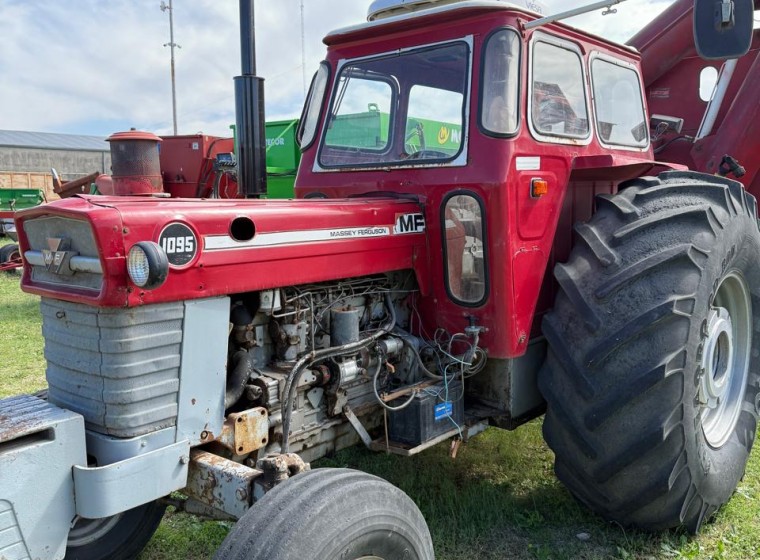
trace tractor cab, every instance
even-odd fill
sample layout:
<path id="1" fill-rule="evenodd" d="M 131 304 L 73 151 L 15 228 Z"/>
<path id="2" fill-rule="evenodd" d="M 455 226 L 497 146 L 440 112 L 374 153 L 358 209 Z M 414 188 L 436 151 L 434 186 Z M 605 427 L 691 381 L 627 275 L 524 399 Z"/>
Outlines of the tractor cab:
<path id="1" fill-rule="evenodd" d="M 461 328 L 464 315 L 486 324 L 488 316 L 515 317 L 515 321 L 488 336 L 492 355 L 511 358 L 525 353 L 532 335 L 538 334 L 533 321 L 535 313 L 552 304 L 551 282 L 544 283 L 544 273 L 553 258 L 563 259 L 569 253 L 572 223 L 590 218 L 594 194 L 614 192 L 618 183 L 654 169 L 639 59 L 636 51 L 556 22 L 529 28 L 541 19 L 540 7 L 497 1 L 429 2 L 386 2 L 372 4 L 367 23 L 335 31 L 326 37 L 327 55 L 314 78 L 299 132 L 304 157 L 295 187 L 299 197 L 341 198 L 386 193 L 423 200 L 430 244 L 443 246 L 431 252 L 437 321 L 448 328 Z M 573 210 L 563 216 L 564 204 Z"/>

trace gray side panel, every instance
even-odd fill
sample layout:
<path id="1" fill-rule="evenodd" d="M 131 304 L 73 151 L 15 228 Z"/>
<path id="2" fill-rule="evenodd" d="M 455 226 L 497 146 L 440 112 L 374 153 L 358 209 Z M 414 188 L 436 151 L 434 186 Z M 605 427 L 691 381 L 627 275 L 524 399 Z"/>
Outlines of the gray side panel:
<path id="1" fill-rule="evenodd" d="M 91 430 L 86 431 L 87 454 L 94 457 L 98 466 L 105 466 L 157 450 L 175 443 L 176 431 L 174 427 L 132 438 L 117 438 L 95 432 Z"/>
<path id="2" fill-rule="evenodd" d="M 61 409 L 35 397 L 21 396 L 0 401 L 0 504 L 0 558 L 11 560 L 39 559 L 60 560 L 64 555 L 70 525 L 75 515 L 74 491 L 72 467 L 86 464 L 84 425 L 82 417 L 72 412 Z"/>
<path id="3" fill-rule="evenodd" d="M 78 515 L 91 519 L 108 517 L 163 497 L 186 486 L 187 481 L 190 447 L 187 441 L 177 443 L 151 452 L 102 467 L 90 468 L 75 465 L 73 473 L 76 493 L 76 510 Z"/>
<path id="4" fill-rule="evenodd" d="M 50 401 L 82 414 L 90 430 L 119 437 L 135 437 L 176 425 L 180 356 L 184 307 L 182 302 L 131 309 L 104 309 L 43 298 L 41 306 Z"/>
<path id="5" fill-rule="evenodd" d="M 485 369 L 469 381 L 468 394 L 493 410 L 497 425 L 511 430 L 542 413 L 545 402 L 537 386 L 537 375 L 546 355 L 546 342 L 542 338 L 531 341 L 525 355 L 514 359 L 489 359 Z"/>
<path id="6" fill-rule="evenodd" d="M 193 446 L 201 442 L 200 432 L 207 431 L 216 436 L 220 435 L 224 417 L 224 398 L 226 382 L 226 371 L 230 300 L 226 297 L 212 299 L 188 301 L 185 305 L 184 338 L 182 348 L 182 363 L 178 421 L 177 426 L 177 440 L 188 439 Z"/>
<path id="7" fill-rule="evenodd" d="M 543 397 L 538 389 L 537 380 L 537 374 L 543 363 L 546 355 L 546 344 L 543 340 L 531 342 L 525 355 L 514 360 L 511 379 L 510 404 L 510 413 L 513 418 L 522 418 L 537 408 L 543 405 L 544 401 Z"/>

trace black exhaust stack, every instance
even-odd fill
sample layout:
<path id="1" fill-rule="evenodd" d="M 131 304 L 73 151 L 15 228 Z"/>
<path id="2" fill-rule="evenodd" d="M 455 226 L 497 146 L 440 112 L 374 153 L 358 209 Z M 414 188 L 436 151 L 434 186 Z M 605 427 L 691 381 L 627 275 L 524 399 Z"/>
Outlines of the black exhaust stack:
<path id="1" fill-rule="evenodd" d="M 240 31 L 242 76 L 235 77 L 236 123 L 236 130 L 238 145 L 237 161 L 238 169 L 238 184 L 247 198 L 257 198 L 267 192 L 264 93 L 264 79 L 256 76 L 254 0 L 240 0 Z"/>

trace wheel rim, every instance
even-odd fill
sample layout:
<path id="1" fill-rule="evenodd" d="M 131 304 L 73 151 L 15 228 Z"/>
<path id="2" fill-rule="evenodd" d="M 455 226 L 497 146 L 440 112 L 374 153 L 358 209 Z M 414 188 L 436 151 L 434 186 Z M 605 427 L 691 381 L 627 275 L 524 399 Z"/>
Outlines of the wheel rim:
<path id="1" fill-rule="evenodd" d="M 372 555 L 374 556 L 365 556 L 355 559 L 356 560 L 384 560 L 383 558 L 379 557 Z"/>
<path id="2" fill-rule="evenodd" d="M 750 294 L 745 279 L 737 272 L 732 272 L 724 278 L 718 289 L 707 319 L 707 338 L 703 348 L 702 361 L 702 373 L 700 385 L 700 401 L 703 406 L 701 417 L 702 428 L 707 441 L 713 448 L 720 448 L 727 442 L 736 427 L 742 408 L 748 376 L 751 345 L 752 321 L 752 312 Z"/>
<path id="3" fill-rule="evenodd" d="M 74 522 L 73 526 L 69 533 L 67 544 L 70 547 L 81 547 L 97 541 L 106 535 L 120 520 L 122 514 L 118 514 L 111 517 L 93 520 L 81 518 L 77 518 Z"/>

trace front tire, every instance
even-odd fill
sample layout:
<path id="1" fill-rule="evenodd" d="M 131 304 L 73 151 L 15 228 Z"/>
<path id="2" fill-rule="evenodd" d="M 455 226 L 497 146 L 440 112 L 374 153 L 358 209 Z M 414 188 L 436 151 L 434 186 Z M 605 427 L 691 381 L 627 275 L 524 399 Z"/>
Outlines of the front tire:
<path id="1" fill-rule="evenodd" d="M 79 519 L 70 532 L 64 560 L 133 560 L 145 547 L 157 529 L 163 517 L 166 506 L 160 502 L 155 501 L 111 517 L 97 520 Z"/>
<path id="2" fill-rule="evenodd" d="M 431 538 L 426 524 L 418 508 L 406 494 L 387 482 L 374 476 L 347 469 L 317 469 L 296 476 L 271 490 L 241 518 L 222 544 L 214 559 L 219 560 L 324 560 L 329 559 L 352 560 L 434 560 Z"/>
<path id="3" fill-rule="evenodd" d="M 731 496 L 743 475 L 755 436 L 760 399 L 759 324 L 752 311 L 760 310 L 760 234 L 758 230 L 756 201 L 736 182 L 696 173 L 668 172 L 657 178 L 634 179 L 618 195 L 598 197 L 597 212 L 588 223 L 577 226 L 578 240 L 567 264 L 556 266 L 555 275 L 561 289 L 554 308 L 545 318 L 542 326 L 550 348 L 538 384 L 548 403 L 543 436 L 555 453 L 555 474 L 578 499 L 609 520 L 654 531 L 681 526 L 695 533 Z"/>

